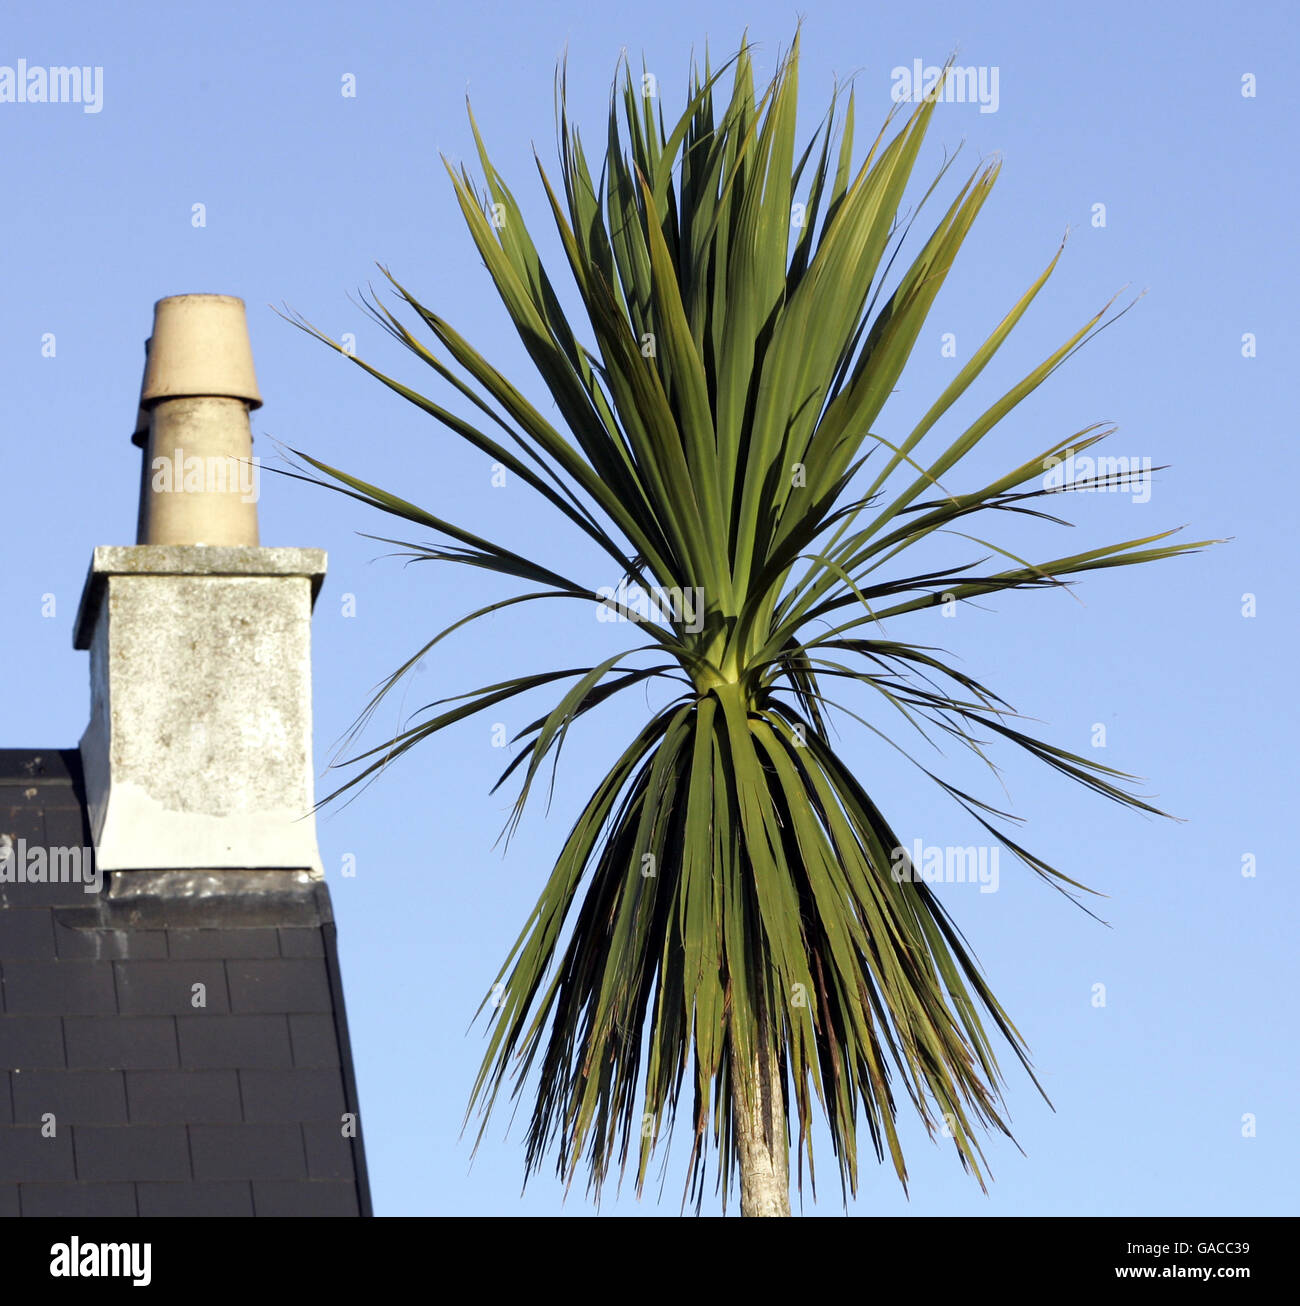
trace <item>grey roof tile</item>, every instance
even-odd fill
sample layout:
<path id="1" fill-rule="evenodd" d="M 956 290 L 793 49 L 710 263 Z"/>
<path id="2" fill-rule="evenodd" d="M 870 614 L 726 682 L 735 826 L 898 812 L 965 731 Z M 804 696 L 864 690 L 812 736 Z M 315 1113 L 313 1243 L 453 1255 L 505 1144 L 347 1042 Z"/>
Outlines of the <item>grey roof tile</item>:
<path id="1" fill-rule="evenodd" d="M 90 961 L 5 961 L 2 967 L 5 1009 L 7 1014 L 105 1014 L 117 1010 L 112 970 Z"/>
<path id="2" fill-rule="evenodd" d="M 294 1065 L 301 1067 L 336 1067 L 340 1065 L 340 1054 L 338 1040 L 332 1015 L 316 1014 L 290 1014 L 289 1027 L 291 1033 Z"/>
<path id="3" fill-rule="evenodd" d="M 292 1063 L 287 1018 L 283 1015 L 229 1015 L 212 1013 L 176 1017 L 176 1023 L 179 1034 L 182 1066 L 200 1069 L 240 1068 L 263 1069 L 288 1068 Z"/>
<path id="4" fill-rule="evenodd" d="M 137 1185 L 140 1216 L 207 1217 L 245 1217 L 254 1215 L 251 1184 L 247 1179 L 229 1181 L 170 1183 L 142 1182 Z"/>
<path id="5" fill-rule="evenodd" d="M 107 961 L 119 959 L 161 959 L 167 956 L 166 932 L 158 929 L 78 928 L 68 922 L 73 913 L 57 907 L 54 911 L 54 935 L 58 957 L 63 958 L 77 958 Z"/>
<path id="6" fill-rule="evenodd" d="M 279 943 L 276 929 L 267 927 L 240 929 L 220 929 L 216 928 L 182 929 L 171 928 L 166 931 L 170 957 L 180 959 L 276 958 L 279 954 Z"/>
<path id="7" fill-rule="evenodd" d="M 24 1184 L 19 1187 L 23 1216 L 34 1217 L 83 1218 L 105 1216 L 135 1216 L 137 1212 L 135 1186 L 129 1182 L 81 1183 Z"/>
<path id="8" fill-rule="evenodd" d="M 253 1186 L 256 1215 L 278 1217 L 306 1216 L 323 1217 L 355 1216 L 359 1214 L 357 1190 L 354 1182 L 313 1180 L 304 1182 L 256 1181 Z"/>
<path id="9" fill-rule="evenodd" d="M 216 1123 L 239 1122 L 242 1117 L 238 1071 L 226 1070 L 128 1071 L 125 1076 L 128 1112 L 131 1122 L 154 1123 Z"/>
<path id="10" fill-rule="evenodd" d="M 308 1122 L 302 1126 L 308 1161 L 308 1172 L 313 1179 L 352 1179 L 355 1174 L 352 1146 L 352 1140 L 343 1135 L 343 1120 L 337 1119 L 330 1122 Z"/>
<path id="11" fill-rule="evenodd" d="M 278 1124 L 241 1124 L 237 1125 L 192 1125 L 189 1129 L 195 1179 L 216 1180 L 241 1178 L 262 1179 L 287 1179 L 306 1178 L 307 1172 L 303 1143 L 297 1128 L 285 1128 Z"/>
<path id="12" fill-rule="evenodd" d="M 251 1122 L 294 1121 L 337 1121 L 345 1109 L 342 1075 L 337 1068 L 329 1069 L 300 1069 L 271 1071 L 241 1070 L 240 1079 L 245 1119 Z"/>
<path id="13" fill-rule="evenodd" d="M 63 1024 L 59 1016 L 36 1016 L 0 1015 L 0 1066 L 25 1070 L 44 1067 L 63 1067 L 65 1063 Z"/>
<path id="14" fill-rule="evenodd" d="M 187 1180 L 191 1174 L 189 1148 L 185 1125 L 135 1125 L 128 1126 L 77 1126 L 72 1130 L 78 1179 L 94 1181 Z"/>
<path id="15" fill-rule="evenodd" d="M 185 1015 L 198 1011 L 226 1013 L 230 1010 L 224 964 L 219 960 L 186 960 L 134 961 L 113 962 L 112 969 L 115 974 L 119 1008 L 124 1015 L 166 1014 Z"/>
<path id="16" fill-rule="evenodd" d="M 320 930 L 316 928 L 282 928 L 278 931 L 279 935 L 280 954 L 286 958 L 320 957 L 324 955 L 323 943 Z"/>
<path id="17" fill-rule="evenodd" d="M 9 1125 L 0 1127 L 0 1183 L 72 1181 L 75 1177 L 71 1127 L 56 1128 L 52 1137 L 39 1126 Z"/>
<path id="18" fill-rule="evenodd" d="M 69 1068 L 167 1069 L 178 1066 L 176 1023 L 173 1017 L 143 1016 L 67 1016 L 63 1021 Z"/>
<path id="19" fill-rule="evenodd" d="M 12 1077 L 13 1104 L 16 1124 L 40 1124 L 45 1114 L 52 1114 L 60 1126 L 76 1124 L 125 1124 L 127 1117 L 123 1077 L 120 1071 L 68 1071 L 60 1069 L 15 1073 Z"/>
<path id="20" fill-rule="evenodd" d="M 254 960 L 231 960 L 227 965 L 232 1010 L 236 1012 L 329 1012 L 334 1008 L 323 958 Z"/>
<path id="21" fill-rule="evenodd" d="M 56 955 L 52 911 L 48 908 L 16 909 L 0 911 L 0 962 L 24 960 L 53 960 Z"/>

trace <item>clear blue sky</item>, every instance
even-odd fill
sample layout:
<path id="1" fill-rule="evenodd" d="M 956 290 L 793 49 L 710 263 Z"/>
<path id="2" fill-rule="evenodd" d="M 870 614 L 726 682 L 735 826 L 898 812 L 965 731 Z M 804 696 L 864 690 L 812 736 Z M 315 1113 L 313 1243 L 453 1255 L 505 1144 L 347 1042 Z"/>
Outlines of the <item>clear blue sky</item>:
<path id="1" fill-rule="evenodd" d="M 1056 1114 L 1008 1063 L 1010 1113 L 1022 1148 L 992 1142 L 990 1197 L 909 1120 L 910 1204 L 889 1171 L 866 1161 L 855 1215 L 1295 1213 L 1296 1136 L 1295 599 L 1280 582 L 1295 560 L 1297 272 L 1295 229 L 1296 11 L 1282 0 L 1234 9 L 1195 3 L 981 4 L 736 3 L 407 5 L 384 1 L 271 6 L 238 1 L 220 6 L 67 3 L 11 7 L 0 35 L 0 62 L 102 66 L 103 106 L 0 104 L 4 231 L 0 363 L 3 380 L 0 743 L 73 747 L 88 715 L 87 655 L 71 650 L 71 622 L 93 546 L 133 542 L 139 458 L 129 441 L 153 300 L 195 290 L 244 296 L 264 400 L 253 428 L 366 476 L 489 535 L 576 566 L 591 561 L 520 486 L 493 489 L 486 461 L 265 307 L 285 301 L 333 335 L 355 332 L 359 353 L 446 400 L 449 390 L 378 332 L 348 298 L 383 263 L 546 405 L 464 228 L 439 156 L 472 157 L 466 91 L 499 167 L 543 233 L 548 221 L 529 142 L 554 172 L 553 73 L 567 43 L 573 115 L 594 149 L 620 48 L 655 72 L 669 107 L 681 102 L 691 48 L 725 57 L 748 24 L 764 81 L 804 13 L 801 136 L 820 119 L 835 75 L 857 74 L 862 145 L 888 110 L 892 68 L 945 58 L 998 70 L 997 112 L 957 103 L 940 108 L 920 173 L 964 140 L 964 168 L 1000 149 L 1006 166 L 925 332 L 887 431 L 935 393 L 1072 230 L 1065 259 L 976 399 L 990 400 L 1123 286 L 1148 294 L 1005 423 L 976 468 L 1008 467 L 1094 420 L 1120 423 L 1109 451 L 1171 464 L 1144 504 L 1116 494 L 1071 497 L 1071 537 L 1041 536 L 1045 556 L 1178 525 L 1234 543 L 1148 569 L 1094 574 L 1076 592 L 1015 595 L 903 632 L 945 644 L 1067 749 L 1086 752 L 1104 723 L 1109 763 L 1144 775 L 1180 824 L 1135 816 L 1006 754 L 1008 787 L 1036 852 L 1107 894 L 1104 929 L 1005 858 L 998 892 L 942 891 L 1031 1048 Z M 581 796 L 624 742 L 639 705 L 632 697 L 570 743 L 550 818 L 534 810 L 505 858 L 492 845 L 510 800 L 487 793 L 504 760 L 478 719 L 412 756 L 319 829 L 336 911 L 374 1204 L 380 1214 L 588 1213 L 579 1179 L 568 1202 L 549 1173 L 521 1192 L 519 1133 L 497 1118 L 474 1164 L 458 1130 L 483 1043 L 468 1021 L 533 902 Z M 268 476 L 261 505 L 264 543 L 327 548 L 331 566 L 314 624 L 317 757 L 322 770 L 373 685 L 430 634 L 495 592 L 471 574 L 402 567 L 356 533 L 390 527 L 349 500 Z M 441 647 L 413 683 L 408 707 L 521 671 L 567 665 L 609 627 L 501 621 Z M 978 838 L 960 812 L 864 736 L 846 729 L 844 747 L 901 832 L 944 845 Z M 671 1161 L 663 1197 L 605 1199 L 611 1214 L 676 1212 L 681 1155 Z M 818 1212 L 841 1209 L 829 1154 Z M 956 335 L 958 360 L 940 357 L 942 332 Z"/>

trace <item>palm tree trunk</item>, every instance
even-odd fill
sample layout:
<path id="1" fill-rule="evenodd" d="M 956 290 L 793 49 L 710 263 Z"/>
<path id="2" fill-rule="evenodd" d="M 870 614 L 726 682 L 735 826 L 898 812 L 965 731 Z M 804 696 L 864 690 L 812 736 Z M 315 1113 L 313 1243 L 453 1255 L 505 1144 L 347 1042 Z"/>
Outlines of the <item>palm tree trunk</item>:
<path id="1" fill-rule="evenodd" d="M 769 1026 L 759 987 L 759 1046 L 747 1064 L 738 1053 L 733 1026 L 731 1036 L 733 1113 L 740 1171 L 742 1216 L 789 1217 L 789 1150 L 786 1136 L 783 1091 L 769 1035 Z"/>

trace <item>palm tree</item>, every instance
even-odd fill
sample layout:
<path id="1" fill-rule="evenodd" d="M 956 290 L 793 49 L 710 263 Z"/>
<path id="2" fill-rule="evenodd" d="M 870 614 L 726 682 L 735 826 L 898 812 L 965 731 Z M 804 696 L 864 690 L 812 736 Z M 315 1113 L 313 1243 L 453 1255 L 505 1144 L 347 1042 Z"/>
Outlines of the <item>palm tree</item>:
<path id="1" fill-rule="evenodd" d="M 525 727 L 500 781 L 522 779 L 507 831 L 514 829 L 544 762 L 579 720 L 621 691 L 662 681 L 668 689 L 582 808 L 493 991 L 488 1049 L 470 1101 L 485 1123 L 505 1083 L 533 1084 L 525 1172 L 552 1156 L 567 1183 L 585 1163 L 593 1195 L 632 1159 L 638 1192 L 689 1091 L 688 1195 L 700 1209 L 711 1139 L 724 1206 L 737 1174 L 743 1214 L 788 1215 L 790 1147 L 813 1179 L 812 1122 L 824 1115 L 845 1198 L 858 1187 L 858 1123 L 907 1184 L 896 1119 L 903 1095 L 984 1185 L 980 1130 L 1008 1132 L 989 1021 L 1032 1076 L 1024 1043 L 887 817 L 829 742 L 829 718 L 847 714 L 907 754 L 896 737 L 835 698 L 853 683 L 922 734 L 933 728 L 975 751 L 1000 738 L 1114 801 L 1154 813 L 1123 774 L 1022 732 L 1006 700 L 953 666 L 946 652 L 892 633 L 897 617 L 1002 591 L 1064 585 L 1071 574 L 1171 557 L 1208 543 L 1164 543 L 1172 531 L 1032 563 L 968 532 L 980 514 L 1057 518 L 1028 505 L 1052 492 L 1043 471 L 1111 433 L 1088 425 L 984 485 L 953 487 L 962 460 L 1108 318 L 1108 304 L 975 419 L 920 453 L 1023 316 L 1055 267 L 1060 249 L 910 431 L 896 433 L 881 417 L 957 253 L 1000 172 L 995 160 L 972 172 L 904 271 L 893 271 L 910 222 L 898 215 L 936 100 L 893 113 L 855 171 L 852 92 L 835 145 L 837 89 L 823 124 L 795 160 L 798 35 L 757 104 L 748 44 L 718 72 L 692 70 L 688 105 L 670 129 L 629 73 L 611 91 L 607 146 L 597 181 L 568 115 L 564 66 L 556 76 L 563 198 L 537 165 L 586 320 L 580 338 L 469 112 L 487 194 L 444 159 L 476 248 L 563 421 L 555 425 L 453 328 L 384 270 L 398 298 L 437 343 L 425 344 L 371 294 L 367 310 L 482 416 L 473 422 L 355 358 L 356 364 L 512 473 L 607 556 L 619 584 L 602 586 L 500 545 L 306 454 L 299 473 L 435 534 L 433 543 L 395 541 L 413 557 L 482 568 L 522 583 L 524 591 L 470 613 L 431 638 L 380 687 L 361 721 L 437 642 L 478 619 L 511 606 L 564 598 L 629 624 L 631 647 L 594 665 L 527 672 L 432 705 L 415 722 L 357 758 L 347 790 L 448 726 L 528 692 L 567 682 L 556 702 Z M 1077 901 L 1081 886 L 1010 838 L 999 811 L 922 767 L 940 788 L 1027 867 Z M 944 537 L 977 542 L 984 556 L 917 572 L 906 551 Z M 713 90 L 733 63 L 732 93 L 718 117 Z M 342 348 L 296 314 L 293 321 L 335 348 Z"/>

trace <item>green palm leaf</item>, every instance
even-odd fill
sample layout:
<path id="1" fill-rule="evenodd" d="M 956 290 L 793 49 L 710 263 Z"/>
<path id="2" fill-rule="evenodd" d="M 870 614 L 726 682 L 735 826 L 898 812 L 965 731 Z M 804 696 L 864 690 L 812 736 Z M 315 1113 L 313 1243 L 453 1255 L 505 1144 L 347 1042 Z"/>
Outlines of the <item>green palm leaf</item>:
<path id="1" fill-rule="evenodd" d="M 1005 700 L 954 667 L 942 650 L 898 638 L 892 619 L 985 594 L 1070 584 L 1077 573 L 1174 557 L 1204 547 L 1163 533 L 1033 562 L 986 538 L 1006 512 L 1059 522 L 1042 504 L 1047 460 L 1101 441 L 1110 431 L 1088 426 L 981 488 L 952 490 L 970 452 L 1106 321 L 1103 308 L 965 428 L 941 434 L 951 409 L 984 372 L 1052 274 L 1059 249 L 911 431 L 892 441 L 876 429 L 938 294 L 1000 170 L 996 161 L 973 172 L 905 267 L 899 216 L 936 101 L 887 124 L 854 174 L 852 95 L 834 147 L 836 101 L 802 152 L 795 145 L 799 35 L 757 104 L 748 45 L 734 57 L 730 101 L 714 105 L 719 73 L 693 71 L 687 108 L 669 128 L 626 74 L 622 95 L 611 95 L 605 156 L 595 177 L 556 81 L 562 185 L 538 170 L 586 320 L 571 324 L 516 203 L 470 119 L 487 190 L 447 164 L 471 237 L 562 419 L 555 426 L 449 324 L 388 275 L 399 301 L 433 337 L 426 344 L 375 299 L 367 305 L 379 323 L 474 406 L 477 425 L 355 358 L 362 369 L 513 472 L 642 588 L 702 595 L 701 611 L 675 601 L 647 620 L 593 583 L 506 548 L 304 454 L 302 474 L 433 533 L 440 542 L 401 544 L 411 557 L 483 568 L 525 583 L 525 591 L 472 613 L 433 637 L 380 687 L 362 722 L 435 642 L 503 607 L 563 597 L 638 622 L 639 645 L 589 666 L 534 672 L 429 706 L 398 736 L 358 756 L 343 793 L 437 731 L 508 699 L 567 681 L 558 700 L 521 731 L 501 783 L 520 773 L 512 829 L 549 756 L 553 768 L 571 726 L 622 690 L 664 679 L 673 686 L 584 805 L 493 989 L 487 1052 L 470 1101 L 486 1118 L 501 1095 L 530 1092 L 526 1168 L 553 1160 L 567 1183 L 584 1167 L 592 1192 L 630 1165 L 638 1191 L 682 1112 L 690 1134 L 689 1195 L 701 1202 L 712 1151 L 724 1198 L 738 1175 L 745 1212 L 785 1211 L 790 1146 L 815 1186 L 812 1122 L 824 1117 L 843 1194 L 859 1184 L 859 1123 L 906 1184 L 897 1113 L 904 1097 L 984 1184 L 983 1133 L 1006 1130 L 995 1036 L 1028 1068 L 1027 1050 L 941 903 L 905 857 L 903 841 L 829 742 L 831 716 L 859 721 L 914 763 L 899 734 L 942 732 L 990 765 L 989 740 L 1010 743 L 1107 798 L 1152 813 L 1127 776 L 1022 731 Z M 1035 873 L 1071 896 L 1089 891 L 1006 834 L 1007 815 L 921 767 L 951 799 Z M 909 570 L 906 550 L 940 534 L 983 551 L 932 571 Z M 832 697 L 851 682 L 887 711 L 885 728 Z M 809 197 L 792 241 L 791 212 L 797 194 Z"/>

